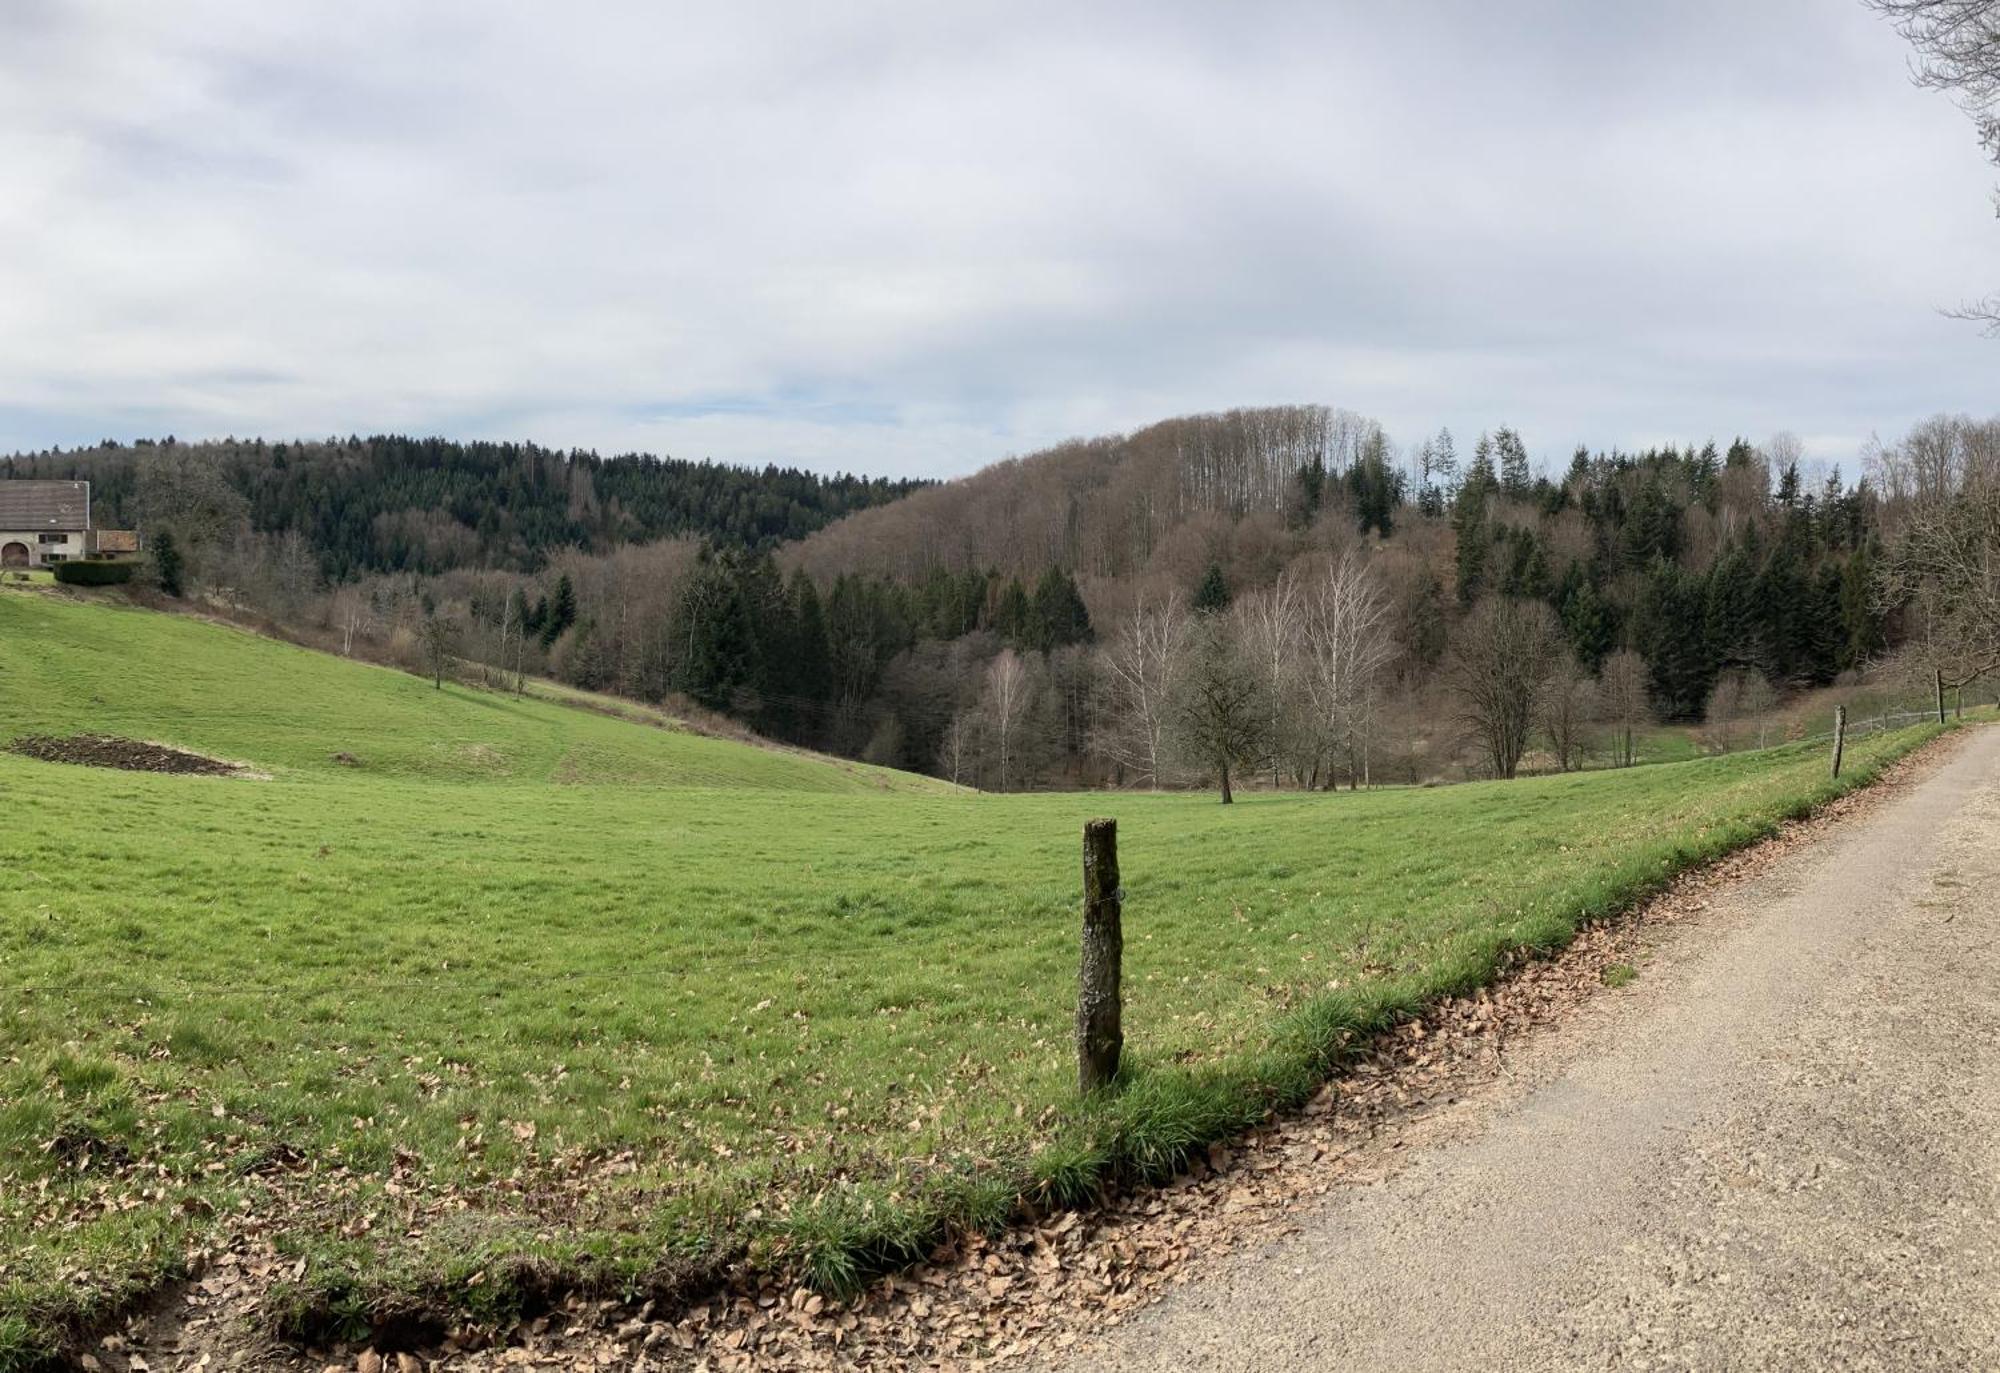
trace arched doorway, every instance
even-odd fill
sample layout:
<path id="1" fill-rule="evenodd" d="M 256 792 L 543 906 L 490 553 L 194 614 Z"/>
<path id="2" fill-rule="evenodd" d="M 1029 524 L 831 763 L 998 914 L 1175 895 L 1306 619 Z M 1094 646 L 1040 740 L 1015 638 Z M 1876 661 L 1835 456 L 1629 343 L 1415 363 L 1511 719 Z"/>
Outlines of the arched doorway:
<path id="1" fill-rule="evenodd" d="M 18 541 L 11 541 L 0 546 L 0 567 L 27 567 L 30 559 L 30 550 L 26 544 Z"/>

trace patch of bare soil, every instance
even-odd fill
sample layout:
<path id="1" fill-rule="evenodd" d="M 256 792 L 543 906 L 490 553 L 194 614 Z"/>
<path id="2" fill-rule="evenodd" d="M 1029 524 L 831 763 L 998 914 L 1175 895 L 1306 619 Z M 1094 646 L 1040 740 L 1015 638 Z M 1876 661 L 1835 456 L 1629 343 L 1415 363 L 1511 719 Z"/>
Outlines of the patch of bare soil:
<path id="1" fill-rule="evenodd" d="M 1515 1088 L 1510 1078 L 1534 1039 L 1578 1020 L 1593 998 L 1609 994 L 1671 927 L 1698 922 L 1720 890 L 1755 876 L 1848 819 L 1867 813 L 1926 777 L 1966 737 L 1947 735 L 1889 767 L 1875 785 L 1848 795 L 1761 843 L 1681 879 L 1639 909 L 1584 929 L 1558 956 L 1522 962 L 1497 982 L 1381 1036 L 1297 1116 L 1271 1118 L 1252 1134 L 1213 1147 L 1171 1183 L 1110 1197 L 1095 1209 L 1030 1216 L 996 1237 L 962 1236 L 941 1245 L 922 1263 L 879 1280 L 852 1303 L 839 1303 L 743 1267 L 728 1285 L 692 1307 L 672 1309 L 574 1297 L 507 1332 L 462 1331 L 422 1348 L 285 1349 L 257 1332 L 268 1277 L 287 1271 L 267 1237 L 245 1237 L 228 1252 L 199 1255 L 201 1276 L 91 1352 L 95 1368 L 276 1368 L 331 1373 L 432 1373 L 529 1368 L 775 1373 L 779 1370 L 941 1370 L 1036 1367 L 1116 1327 L 1225 1255 L 1274 1244 L 1341 1188 L 1375 1186 L 1398 1174 L 1418 1147 L 1474 1128 L 1489 1105 Z"/>
<path id="2" fill-rule="evenodd" d="M 131 771 L 195 775 L 235 775 L 243 771 L 238 765 L 161 745 L 101 735 L 85 734 L 65 737 L 37 735 L 23 736 L 8 746 L 10 752 L 38 760 Z"/>

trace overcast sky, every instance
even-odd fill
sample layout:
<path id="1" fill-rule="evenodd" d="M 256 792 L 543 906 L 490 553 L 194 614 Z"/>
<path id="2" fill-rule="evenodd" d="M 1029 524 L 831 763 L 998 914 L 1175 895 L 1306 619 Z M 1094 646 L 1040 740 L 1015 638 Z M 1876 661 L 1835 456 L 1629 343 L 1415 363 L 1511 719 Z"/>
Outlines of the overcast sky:
<path id="1" fill-rule="evenodd" d="M 390 430 L 903 474 L 951 475 L 1061 438 L 1234 405 L 1317 400 L 1380 418 L 1398 440 L 1514 424 L 1538 457 L 1562 462 L 1570 449 L 1793 431 L 1835 461 L 1939 408 L 1991 412 L 2000 345 L 1935 310 L 2000 285 L 2000 234 L 1973 129 L 1944 97 L 1912 88 L 1903 43 L 1855 0 L 1693 0 L 1689 3 L 935 4 L 831 5 L 130 3 L 0 0 L 0 451 L 154 434 L 291 436 Z"/>

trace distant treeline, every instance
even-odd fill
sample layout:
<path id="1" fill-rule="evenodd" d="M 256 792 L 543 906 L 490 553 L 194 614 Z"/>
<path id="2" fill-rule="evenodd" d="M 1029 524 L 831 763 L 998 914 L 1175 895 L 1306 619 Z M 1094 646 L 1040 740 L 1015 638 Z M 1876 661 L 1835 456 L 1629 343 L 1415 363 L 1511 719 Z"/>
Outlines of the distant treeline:
<path id="1" fill-rule="evenodd" d="M 1898 503 L 1867 484 L 1803 477 L 1795 439 L 1590 454 L 1540 470 L 1509 427 L 1480 436 L 1462 460 L 1448 432 L 1398 449 L 1371 420 L 1321 406 L 1191 416 L 1002 463 L 962 482 L 923 486 L 495 445 L 376 438 L 303 445 L 149 445 L 7 460 L 0 473 L 92 478 L 101 506 L 170 541 L 189 589 L 348 651 L 420 666 L 425 645 L 450 641 L 457 657 L 648 701 L 682 699 L 783 739 L 993 787 L 1191 779 L 1214 772 L 1209 742 L 1190 744 L 1188 694 L 1238 684 L 1262 702 L 1235 766 L 1301 785 L 1511 769 L 1532 733 L 1560 765 L 1643 719 L 1713 723 L 1868 666 L 1910 636 L 1910 614 L 1877 575 Z M 1483 671 L 1527 674 L 1505 749 L 1489 750 L 1467 710 Z M 1525 644 L 1529 660 L 1509 667 L 1500 651 Z"/>
<path id="2" fill-rule="evenodd" d="M 137 523 L 141 475 L 165 451 L 210 465 L 245 499 L 252 529 L 273 536 L 295 531 L 310 544 L 328 581 L 381 572 L 436 573 L 461 566 L 536 570 L 557 550 L 604 552 L 623 544 L 687 535 L 728 547 L 759 550 L 796 540 L 850 513 L 899 498 L 927 483 L 817 474 L 776 466 L 754 469 L 633 454 L 609 458 L 527 444 L 472 442 L 384 435 L 298 442 L 231 440 L 193 444 L 147 440 L 0 458 L 0 477 L 88 479 L 103 522 Z"/>
<path id="3" fill-rule="evenodd" d="M 1567 715 L 1580 711 L 1577 683 L 1636 681 L 1638 704 L 1618 706 L 1619 734 L 1637 717 L 1692 722 L 1831 681 L 1880 657 L 1901 635 L 1900 616 L 1875 594 L 1883 504 L 1868 484 L 1805 480 L 1788 440 L 1575 455 L 1566 468 L 1536 471 L 1516 433 L 1500 427 L 1460 458 L 1448 433 L 1397 452 L 1375 426 L 1349 415 L 1292 410 L 1193 417 L 1012 462 L 842 521 L 796 545 L 761 551 L 684 539 L 593 554 L 569 549 L 532 575 L 462 568 L 432 577 L 372 577 L 338 591 L 303 617 L 409 647 L 424 616 L 447 617 L 463 655 L 649 701 L 681 697 L 781 738 L 994 787 L 1199 775 L 1202 765 L 1162 753 L 1160 727 L 1135 746 L 1130 724 L 1183 686 L 1201 616 L 1225 613 L 1266 673 L 1281 776 L 1418 778 L 1484 768 L 1461 708 L 1479 609 L 1495 601 L 1534 610 L 1522 623 L 1547 636 L 1533 670 L 1564 686 Z M 1314 604 L 1337 595 L 1367 605 L 1367 640 L 1340 640 L 1339 607 Z M 266 582 L 305 595 L 277 557 L 268 575 L 220 573 L 240 593 Z M 1592 725 L 1609 725 L 1613 690 L 1599 687 Z M 1103 521 L 1129 498 L 1125 536 Z M 1286 723 L 1310 695 L 1314 720 Z M 1565 724 L 1564 760 L 1579 735 Z"/>

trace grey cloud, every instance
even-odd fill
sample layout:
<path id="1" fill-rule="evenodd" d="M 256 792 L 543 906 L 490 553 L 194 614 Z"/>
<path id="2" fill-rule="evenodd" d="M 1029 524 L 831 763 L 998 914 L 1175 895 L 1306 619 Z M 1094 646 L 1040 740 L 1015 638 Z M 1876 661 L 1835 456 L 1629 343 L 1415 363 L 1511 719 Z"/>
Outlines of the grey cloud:
<path id="1" fill-rule="evenodd" d="M 1991 347 L 1934 308 L 1997 284 L 1988 167 L 1949 102 L 1910 87 L 1899 40 L 1858 6 L 1814 0 L 1636 6 L 1545 0 L 1521 4 L 945 5 L 675 7 L 267 6 L 212 0 L 169 14 L 106 3 L 0 12 L 0 327 L 0 448 L 93 440 L 133 416 L 185 434 L 406 429 L 896 472 L 952 473 L 1065 436 L 1225 405 L 1313 398 L 1380 416 L 1398 437 L 1514 423 L 1540 452 L 1797 429 L 1836 459 L 1936 408 L 1984 408 Z"/>

